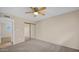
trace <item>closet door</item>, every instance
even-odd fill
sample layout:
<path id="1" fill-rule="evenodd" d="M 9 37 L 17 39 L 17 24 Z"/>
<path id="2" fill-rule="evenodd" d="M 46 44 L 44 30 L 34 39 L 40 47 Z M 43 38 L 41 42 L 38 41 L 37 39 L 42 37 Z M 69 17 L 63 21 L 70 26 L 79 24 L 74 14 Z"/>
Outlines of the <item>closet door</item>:
<path id="1" fill-rule="evenodd" d="M 24 30 L 24 34 L 25 40 L 35 39 L 36 33 L 35 24 L 27 23 L 25 23 Z"/>
<path id="2" fill-rule="evenodd" d="M 30 24 L 26 24 L 25 22 L 24 29 L 24 34 L 25 40 L 29 40 L 30 38 Z"/>
<path id="3" fill-rule="evenodd" d="M 31 24 L 31 39 L 35 39 L 36 37 L 35 38 L 36 34 L 36 30 L 35 26 L 37 26 L 35 24 Z"/>

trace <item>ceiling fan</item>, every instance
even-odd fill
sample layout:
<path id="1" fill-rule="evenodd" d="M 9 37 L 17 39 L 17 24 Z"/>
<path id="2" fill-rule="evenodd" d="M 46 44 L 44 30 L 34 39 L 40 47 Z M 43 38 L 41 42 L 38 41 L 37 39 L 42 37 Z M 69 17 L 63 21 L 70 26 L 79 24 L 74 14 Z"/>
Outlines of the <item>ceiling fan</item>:
<path id="1" fill-rule="evenodd" d="M 30 12 L 25 12 L 26 14 L 29 13 L 33 13 L 35 17 L 36 16 L 40 14 L 41 15 L 45 15 L 44 11 L 45 12 L 46 11 L 46 7 L 29 7 L 33 10 Z"/>

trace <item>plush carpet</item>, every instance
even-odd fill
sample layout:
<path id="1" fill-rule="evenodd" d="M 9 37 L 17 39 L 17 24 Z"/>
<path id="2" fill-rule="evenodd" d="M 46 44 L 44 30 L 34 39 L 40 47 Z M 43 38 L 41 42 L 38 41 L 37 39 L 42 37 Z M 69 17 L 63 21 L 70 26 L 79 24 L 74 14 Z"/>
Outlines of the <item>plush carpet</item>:
<path id="1" fill-rule="evenodd" d="M 78 52 L 79 50 L 74 49 L 66 47 L 53 44 L 43 41 L 34 39 L 32 39 L 27 41 L 26 41 L 22 43 L 20 43 L 16 45 L 6 48 L 0 49 L 1 52 Z"/>

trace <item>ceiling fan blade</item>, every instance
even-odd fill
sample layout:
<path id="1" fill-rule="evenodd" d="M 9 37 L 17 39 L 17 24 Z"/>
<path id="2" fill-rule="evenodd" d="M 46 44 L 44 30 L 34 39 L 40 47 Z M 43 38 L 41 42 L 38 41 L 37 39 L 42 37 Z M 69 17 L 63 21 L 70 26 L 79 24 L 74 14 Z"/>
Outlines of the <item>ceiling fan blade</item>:
<path id="1" fill-rule="evenodd" d="M 38 12 L 40 15 L 46 15 L 44 13 Z"/>
<path id="2" fill-rule="evenodd" d="M 32 12 L 24 12 L 27 13 L 34 13 Z"/>
<path id="3" fill-rule="evenodd" d="M 41 11 L 46 9 L 46 7 L 42 7 L 38 10 Z"/>

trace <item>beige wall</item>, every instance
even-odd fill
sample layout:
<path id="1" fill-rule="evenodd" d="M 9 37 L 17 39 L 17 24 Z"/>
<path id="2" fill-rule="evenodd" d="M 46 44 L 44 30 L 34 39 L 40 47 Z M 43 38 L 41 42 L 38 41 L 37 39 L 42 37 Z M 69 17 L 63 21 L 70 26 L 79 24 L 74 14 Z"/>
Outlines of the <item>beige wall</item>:
<path id="1" fill-rule="evenodd" d="M 79 49 L 79 11 L 75 11 L 73 12 L 72 12 L 61 15 L 49 18 L 48 19 L 37 22 L 36 29 L 36 35 L 37 39 L 43 40 L 49 42 L 60 45 L 72 48 Z"/>

